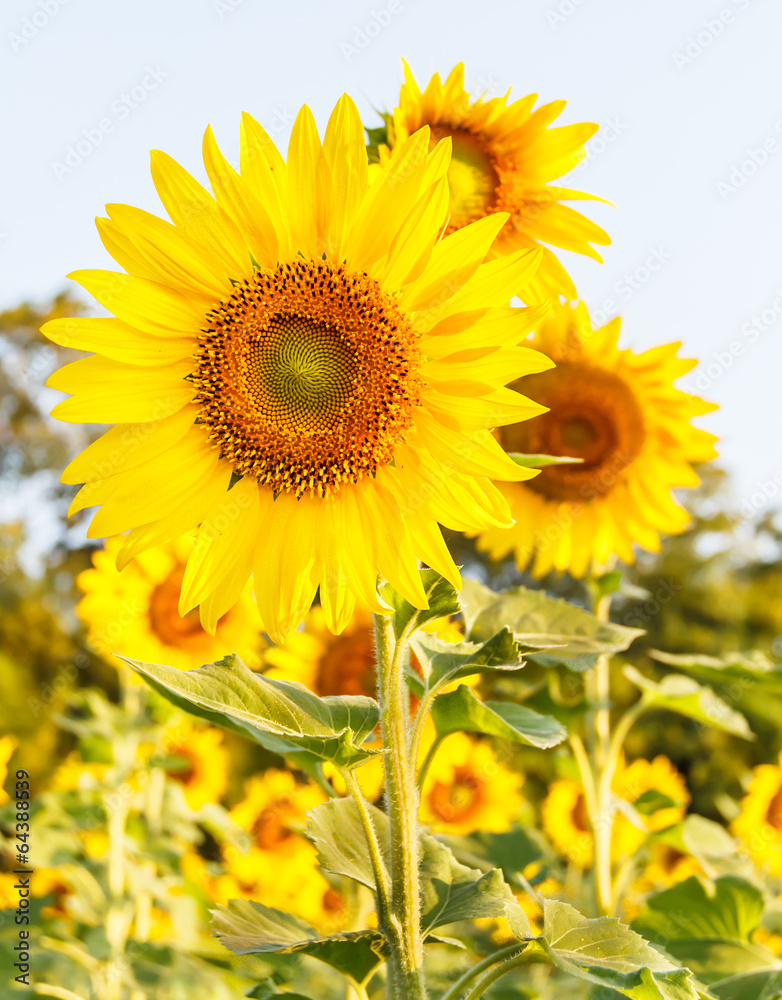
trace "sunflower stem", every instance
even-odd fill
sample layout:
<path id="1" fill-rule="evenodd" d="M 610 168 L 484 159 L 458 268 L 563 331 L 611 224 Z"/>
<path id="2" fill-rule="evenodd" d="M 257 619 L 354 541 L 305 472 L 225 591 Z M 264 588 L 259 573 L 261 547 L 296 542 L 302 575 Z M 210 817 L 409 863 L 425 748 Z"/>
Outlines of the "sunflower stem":
<path id="1" fill-rule="evenodd" d="M 421 931 L 418 810 L 419 804 L 414 762 L 410 756 L 408 741 L 409 715 L 409 697 L 403 674 L 408 635 L 395 636 L 393 616 L 376 615 L 374 616 L 378 672 L 378 691 L 386 784 L 386 799 L 391 838 L 390 865 L 391 887 L 389 990 L 391 1000 L 426 1000 L 427 994 L 423 971 L 423 937 Z"/>
<path id="2" fill-rule="evenodd" d="M 477 982 L 463 1000 L 477 1000 L 482 997 L 492 984 L 512 970 L 536 961 L 551 962 L 543 951 L 535 942 L 532 942 L 514 956 L 505 959 L 489 971 Z"/>
<path id="3" fill-rule="evenodd" d="M 592 718 L 593 730 L 591 742 L 596 775 L 596 801 L 592 802 L 591 819 L 595 848 L 595 884 L 598 910 L 609 916 L 613 908 L 613 880 L 611 850 L 614 815 L 612 783 L 616 764 L 611 765 L 610 658 L 609 654 L 602 654 L 598 658 L 589 678 L 590 698 L 594 706 Z M 604 594 L 596 601 L 595 614 L 601 622 L 609 622 L 610 616 L 611 594 Z"/>

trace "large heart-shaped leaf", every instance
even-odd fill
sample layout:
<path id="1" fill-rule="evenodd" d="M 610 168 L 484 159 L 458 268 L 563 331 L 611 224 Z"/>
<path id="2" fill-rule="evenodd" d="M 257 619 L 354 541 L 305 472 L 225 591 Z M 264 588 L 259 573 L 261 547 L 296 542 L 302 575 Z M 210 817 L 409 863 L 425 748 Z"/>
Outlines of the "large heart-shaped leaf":
<path id="1" fill-rule="evenodd" d="M 613 989 L 618 993 L 639 1000 L 698 1000 L 698 995 L 688 970 L 678 968 L 656 950 L 641 936 L 615 918 L 588 919 L 567 903 L 545 900 L 544 905 L 544 921 L 543 942 L 552 962 L 562 970 L 596 985 Z"/>
<path id="2" fill-rule="evenodd" d="M 764 947 L 751 941 L 764 909 L 763 894 L 747 880 L 727 874 L 711 882 L 693 876 L 671 888 L 649 897 L 633 926 L 652 941 L 660 943 L 669 954 L 689 967 L 720 996 L 743 995 L 746 985 L 738 981 L 748 977 L 756 987 L 764 976 L 777 978 L 782 972 L 782 962 Z M 726 980 L 725 989 L 721 992 L 721 980 Z"/>
<path id="3" fill-rule="evenodd" d="M 422 930 L 427 937 L 437 927 L 463 920 L 481 918 L 506 918 L 513 933 L 522 940 L 532 937 L 527 918 L 499 870 L 480 871 L 460 864 L 446 846 L 430 835 L 421 834 L 421 874 Z M 310 814 L 306 832 L 317 848 L 320 863 L 327 871 L 349 877 L 374 890 L 375 882 L 366 843 L 354 803 L 348 799 L 336 799 L 319 806 Z M 387 815 L 374 807 L 368 807 L 386 863 L 390 853 L 389 821 Z"/>
<path id="4" fill-rule="evenodd" d="M 647 708 L 666 709 L 713 727 L 718 728 L 748 740 L 754 741 L 755 737 L 743 715 L 732 708 L 710 688 L 701 685 L 692 678 L 675 674 L 668 675 L 658 683 L 646 677 L 633 667 L 627 666 L 624 670 L 625 676 L 641 690 L 643 702 Z"/>
<path id="5" fill-rule="evenodd" d="M 321 936 L 307 923 L 289 914 L 249 900 L 231 900 L 227 906 L 220 906 L 213 910 L 213 931 L 226 948 L 238 955 L 255 954 L 306 954 L 331 966 L 358 985 L 364 983 L 385 957 L 385 940 L 379 932 L 371 930 Z"/>
<path id="6" fill-rule="evenodd" d="M 438 735 L 442 737 L 461 731 L 476 732 L 508 739 L 524 744 L 546 749 L 557 745 L 567 738 L 567 730 L 551 716 L 544 716 L 522 705 L 510 702 L 481 701 L 468 685 L 461 685 L 454 691 L 440 694 L 435 698 L 431 713 Z"/>
<path id="7" fill-rule="evenodd" d="M 625 650 L 644 631 L 602 621 L 585 610 L 563 600 L 548 596 L 545 592 L 519 587 L 499 594 L 476 582 L 467 580 L 464 585 L 461 596 L 467 639 L 483 643 L 505 626 L 510 627 L 517 641 L 526 646 L 541 650 L 527 655 L 546 666 L 562 664 L 575 671 L 587 670 L 594 666 L 599 655 Z"/>
<path id="8" fill-rule="evenodd" d="M 284 753 L 286 744 L 320 758 L 347 767 L 357 766 L 379 752 L 362 745 L 377 723 L 379 714 L 377 704 L 373 699 L 357 696 L 339 696 L 320 698 L 298 683 L 276 680 L 251 672 L 234 654 L 195 670 L 182 671 L 172 667 L 126 660 L 155 689 L 184 710 L 269 745 L 269 737 L 280 741 L 279 752 Z"/>

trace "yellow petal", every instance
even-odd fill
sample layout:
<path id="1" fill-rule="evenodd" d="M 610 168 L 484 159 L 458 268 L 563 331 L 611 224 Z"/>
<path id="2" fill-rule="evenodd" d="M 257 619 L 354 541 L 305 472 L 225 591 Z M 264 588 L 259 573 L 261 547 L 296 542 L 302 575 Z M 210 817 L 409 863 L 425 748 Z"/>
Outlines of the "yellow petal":
<path id="1" fill-rule="evenodd" d="M 50 320 L 40 330 L 49 340 L 63 347 L 92 352 L 97 352 L 113 360 L 133 365 L 169 365 L 192 355 L 196 345 L 194 339 L 187 337 L 162 337 L 146 334 L 115 318 L 96 318 L 73 317 Z"/>
<path id="2" fill-rule="evenodd" d="M 220 461 L 211 476 L 199 487 L 198 491 L 186 496 L 181 503 L 174 506 L 168 514 L 161 518 L 130 530 L 125 542 L 117 556 L 117 568 L 121 570 L 141 553 L 177 538 L 197 527 L 214 507 L 227 493 L 232 474 L 231 466 L 226 461 Z"/>
<path id="3" fill-rule="evenodd" d="M 225 589 L 234 595 L 234 603 L 252 573 L 252 559 L 260 522 L 259 489 L 256 479 L 245 477 L 223 494 L 205 516 L 199 528 L 183 579 L 179 607 L 180 614 L 184 615 L 218 589 Z"/>
<path id="4" fill-rule="evenodd" d="M 163 284 L 117 272 L 98 270 L 82 270 L 70 273 L 68 277 L 77 282 L 103 306 L 129 325 L 156 336 L 172 336 L 195 335 L 204 324 L 203 306 Z"/>
<path id="5" fill-rule="evenodd" d="M 262 204 L 256 197 L 245 182 L 224 157 L 217 144 L 210 126 L 206 131 L 203 143 L 203 158 L 210 182 L 218 202 L 241 230 L 257 263 L 265 267 L 275 267 L 278 260 L 278 239 L 271 218 Z"/>
<path id="6" fill-rule="evenodd" d="M 156 421 L 120 424 L 112 428 L 77 455 L 62 473 L 61 482 L 68 484 L 89 483 L 106 478 L 135 467 L 176 444 L 194 423 L 198 413 L 197 408 L 187 406 L 172 416 Z"/>
<path id="7" fill-rule="evenodd" d="M 106 206 L 110 220 L 97 219 L 99 231 L 110 234 L 114 240 L 128 241 L 133 249 L 129 250 L 125 241 L 126 254 L 132 254 L 131 265 L 120 259 L 127 271 L 173 287 L 188 297 L 199 297 L 206 300 L 206 307 L 215 300 L 225 296 L 231 285 L 226 278 L 221 276 L 219 263 L 175 226 L 151 214 L 131 206 L 111 204 Z M 143 266 L 148 273 L 140 273 Z"/>
<path id="8" fill-rule="evenodd" d="M 167 154 L 154 149 L 151 154 L 151 170 L 154 183 L 159 196 L 173 222 L 198 244 L 206 249 L 220 264 L 225 275 L 238 279 L 251 272 L 252 268 L 247 246 L 238 228 L 207 191 L 189 173 Z"/>
<path id="9" fill-rule="evenodd" d="M 290 195 L 288 203 L 291 237 L 295 249 L 308 255 L 317 253 L 317 171 L 322 148 L 314 118 L 310 109 L 305 105 L 301 109 L 295 121 L 288 146 L 288 182 Z"/>
<path id="10" fill-rule="evenodd" d="M 117 474 L 109 479 L 89 486 L 89 504 L 77 500 L 80 506 L 103 504 L 93 519 L 87 535 L 92 538 L 113 535 L 165 517 L 202 489 L 204 484 L 216 473 L 219 460 L 218 451 L 208 443 L 203 428 L 195 426 L 171 448 L 131 470 Z"/>
<path id="11" fill-rule="evenodd" d="M 329 229 L 329 245 L 326 249 L 336 254 L 339 261 L 345 258 L 344 246 L 346 237 L 354 223 L 357 209 L 364 197 L 368 183 L 367 157 L 363 124 L 356 105 L 347 94 L 343 94 L 331 114 L 324 137 L 322 155 L 329 167 L 332 186 L 332 212 Z"/>
<path id="12" fill-rule="evenodd" d="M 50 387 L 75 394 L 52 408 L 52 415 L 66 422 L 125 423 L 160 420 L 178 411 L 192 401 L 195 392 L 192 384 L 184 379 L 192 372 L 192 362 L 187 360 L 170 365 L 150 368 L 129 365 L 94 355 L 65 366 L 52 375 L 47 383 Z"/>
<path id="13" fill-rule="evenodd" d="M 247 113 L 242 113 L 240 157 L 241 176 L 257 200 L 261 203 L 268 214 L 278 238 L 278 255 L 281 260 L 289 259 L 292 252 L 287 208 L 289 201 L 287 168 L 274 143 L 259 123 Z"/>
<path id="14" fill-rule="evenodd" d="M 409 311 L 442 308 L 476 272 L 508 217 L 507 213 L 497 213 L 464 227 L 442 240 L 433 250 L 429 264 L 420 278 L 404 289 L 401 296 L 402 307 Z M 489 304 L 496 304 L 496 299 Z"/>

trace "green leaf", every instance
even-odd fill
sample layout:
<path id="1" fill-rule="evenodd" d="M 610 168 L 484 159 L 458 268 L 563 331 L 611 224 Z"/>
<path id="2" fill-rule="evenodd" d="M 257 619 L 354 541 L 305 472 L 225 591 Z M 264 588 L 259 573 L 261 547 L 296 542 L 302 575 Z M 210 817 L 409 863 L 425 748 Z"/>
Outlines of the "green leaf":
<path id="1" fill-rule="evenodd" d="M 647 708 L 666 709 L 707 725 L 718 728 L 748 740 L 754 741 L 755 737 L 743 715 L 733 709 L 710 688 L 702 686 L 692 678 L 675 674 L 667 675 L 658 683 L 646 677 L 633 667 L 627 666 L 624 670 L 625 676 L 643 691 L 642 698 Z"/>
<path id="2" fill-rule="evenodd" d="M 319 805 L 307 815 L 306 834 L 316 848 L 321 867 L 334 874 L 345 876 L 375 891 L 376 885 L 364 832 L 354 802 L 348 798 L 339 798 Z M 389 863 L 390 841 L 388 830 L 388 819 L 385 813 L 373 806 L 368 807 L 379 838 L 385 862 Z"/>
<path id="3" fill-rule="evenodd" d="M 156 690 L 179 707 L 209 721 L 255 739 L 269 747 L 277 746 L 284 755 L 286 744 L 321 759 L 334 761 L 338 766 L 355 767 L 380 752 L 361 746 L 378 722 L 378 705 L 373 699 L 357 696 L 337 696 L 320 698 L 298 683 L 276 680 L 251 672 L 236 655 L 231 654 L 223 659 L 195 670 L 183 671 L 167 666 L 144 663 L 124 658 Z"/>
<path id="4" fill-rule="evenodd" d="M 656 789 L 650 788 L 645 791 L 642 795 L 631 803 L 635 810 L 643 816 L 649 816 L 664 808 L 675 807 L 677 804 L 675 800 Z"/>
<path id="5" fill-rule="evenodd" d="M 461 684 L 455 691 L 438 694 L 433 703 L 431 713 L 438 735 L 442 737 L 459 731 L 476 732 L 508 739 L 524 744 L 544 749 L 555 746 L 567 739 L 567 730 L 551 716 L 544 716 L 524 706 L 511 702 L 481 701 L 470 687 Z"/>
<path id="6" fill-rule="evenodd" d="M 521 649 L 509 628 L 503 628 L 484 643 L 465 642 L 451 643 L 444 641 L 433 635 L 418 633 L 411 641 L 411 646 L 421 666 L 424 680 L 412 670 L 408 671 L 408 683 L 419 696 L 426 690 L 432 692 L 457 679 L 480 673 L 496 671 L 513 671 L 521 669 L 524 665 Z"/>
<path id="7" fill-rule="evenodd" d="M 533 937 L 526 915 L 504 879 L 501 870 L 494 868 L 487 872 L 473 869 L 459 863 L 447 847 L 429 835 L 422 835 L 421 879 L 422 905 L 422 926 L 425 931 L 461 920 L 481 918 L 506 918 L 514 936 L 521 940 Z"/>
<path id="8" fill-rule="evenodd" d="M 546 667 L 561 664 L 576 672 L 592 668 L 602 653 L 614 653 L 625 649 L 644 631 L 598 620 L 596 616 L 566 601 L 550 597 L 544 592 L 519 587 L 499 594 L 480 584 L 467 580 L 463 587 L 461 598 L 468 639 L 475 642 L 484 642 L 507 624 L 511 629 L 517 642 L 540 651 L 526 655 Z"/>
<path id="9" fill-rule="evenodd" d="M 459 593 L 447 580 L 431 569 L 420 570 L 423 587 L 429 607 L 423 610 L 415 608 L 388 585 L 383 588 L 382 597 L 395 609 L 394 620 L 395 635 L 398 639 L 404 632 L 419 628 L 431 621 L 456 614 L 460 609 Z"/>
<path id="10" fill-rule="evenodd" d="M 753 686 L 758 684 L 768 690 L 782 695 L 782 666 L 773 663 L 763 652 L 756 650 L 745 653 L 734 652 L 718 657 L 696 654 L 670 654 L 655 649 L 649 651 L 649 655 L 659 662 L 676 668 L 710 682 L 749 681 Z"/>
<path id="11" fill-rule="evenodd" d="M 521 939 L 533 937 L 527 919 L 498 868 L 486 872 L 470 868 L 458 862 L 448 847 L 429 835 L 421 834 L 421 870 L 422 930 L 427 937 L 437 927 L 462 920 L 480 918 L 507 918 L 513 933 Z M 319 806 L 311 813 L 307 826 L 307 834 L 316 846 L 321 867 L 333 873 L 346 876 L 374 890 L 375 883 L 367 848 L 354 803 L 349 799 L 336 799 Z M 388 816 L 370 805 L 370 812 L 386 862 L 390 853 L 390 836 Z"/>
<path id="12" fill-rule="evenodd" d="M 213 910 L 213 931 L 226 948 L 238 955 L 255 954 L 306 954 L 329 965 L 358 985 L 363 984 L 385 958 L 385 941 L 378 931 L 349 932 L 323 937 L 305 922 L 287 913 L 247 900 L 231 900 L 227 907 L 220 906 Z"/>
<path id="13" fill-rule="evenodd" d="M 583 462 L 582 458 L 541 454 L 526 454 L 511 452 L 506 454 L 519 466 L 531 468 L 542 468 L 553 465 L 574 464 L 579 464 Z"/>
<path id="14" fill-rule="evenodd" d="M 288 992 L 282 993 L 276 987 L 272 981 L 267 980 L 264 982 L 260 983 L 245 995 L 252 1000 L 270 1000 L 282 996 L 291 1000 L 313 1000 L 301 994 Z"/>
<path id="15" fill-rule="evenodd" d="M 675 958 L 685 964 L 708 984 L 765 971 L 778 973 L 782 968 L 782 962 L 763 947 L 752 942 L 751 937 L 758 926 L 764 909 L 763 895 L 759 889 L 738 876 L 725 875 L 710 883 L 694 876 L 669 889 L 648 897 L 633 926 L 654 942 L 658 942 Z"/>
<path id="16" fill-rule="evenodd" d="M 681 853 L 693 856 L 707 868 L 709 860 L 729 857 L 735 855 L 737 850 L 735 841 L 722 825 L 696 814 L 690 814 L 680 822 L 659 832 L 650 835 L 649 842 L 658 842 L 670 846 Z"/>
<path id="17" fill-rule="evenodd" d="M 486 871 L 496 867 L 502 869 L 505 879 L 511 884 L 521 889 L 521 885 L 515 877 L 530 863 L 540 860 L 543 856 L 543 851 L 539 845 L 532 840 L 519 825 L 504 833 L 493 833 L 478 831 L 468 836 L 441 836 L 440 840 L 450 848 L 454 855 L 462 864 Z"/>
<path id="18" fill-rule="evenodd" d="M 570 905 L 562 902 L 546 900 L 544 904 L 544 922 L 543 941 L 548 954 L 555 965 L 567 973 L 596 985 L 610 988 L 635 1000 L 697 1000 L 698 994 L 687 970 L 679 969 L 650 945 L 645 939 L 615 918 L 603 917 L 596 919 L 586 918 Z"/>

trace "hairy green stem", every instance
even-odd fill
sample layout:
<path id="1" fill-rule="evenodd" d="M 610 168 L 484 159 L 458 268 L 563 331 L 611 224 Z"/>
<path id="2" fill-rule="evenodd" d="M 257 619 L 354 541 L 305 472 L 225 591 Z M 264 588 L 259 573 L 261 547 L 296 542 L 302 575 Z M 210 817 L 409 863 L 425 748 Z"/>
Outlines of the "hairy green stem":
<path id="1" fill-rule="evenodd" d="M 365 799 L 353 771 L 345 769 L 343 775 L 346 785 L 356 807 L 363 830 L 369 854 L 376 886 L 380 926 L 388 937 L 393 937 L 394 927 L 391 917 L 391 894 L 388 873 L 375 827 Z"/>
<path id="2" fill-rule="evenodd" d="M 418 811 L 418 794 L 415 778 L 415 763 L 410 757 L 408 740 L 409 718 L 409 697 L 403 673 L 407 636 L 395 637 L 393 616 L 374 615 L 378 670 L 378 691 L 386 783 L 386 799 L 391 838 L 390 864 L 391 884 L 391 928 L 389 975 L 390 997 L 394 1000 L 426 1000 L 427 994 L 423 972 L 423 938 L 421 930 Z"/>
<path id="3" fill-rule="evenodd" d="M 466 986 L 482 972 L 506 958 L 518 956 L 523 945 L 516 943 L 498 951 L 477 963 L 463 974 L 448 990 L 441 998 L 441 1000 L 457 1000 Z"/>

